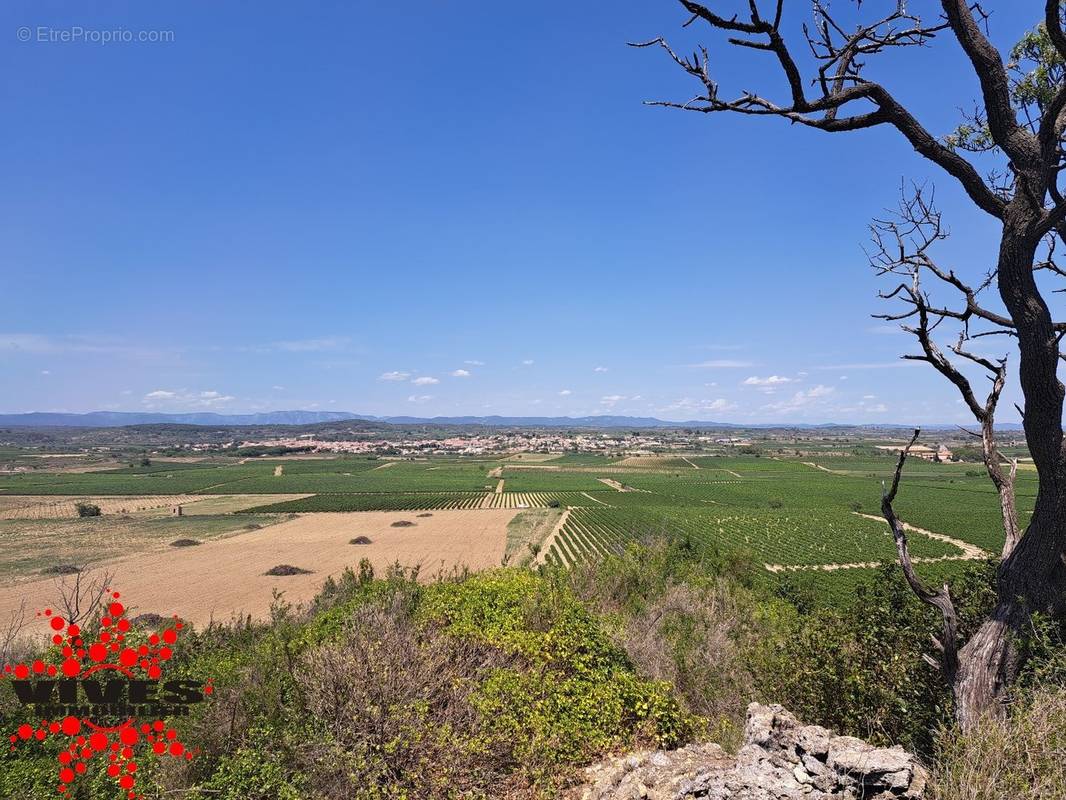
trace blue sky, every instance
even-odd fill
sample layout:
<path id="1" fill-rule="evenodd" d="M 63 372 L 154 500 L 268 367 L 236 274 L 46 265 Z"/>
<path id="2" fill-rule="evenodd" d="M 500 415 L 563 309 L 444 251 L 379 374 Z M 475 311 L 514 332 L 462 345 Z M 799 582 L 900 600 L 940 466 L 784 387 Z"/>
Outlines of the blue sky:
<path id="1" fill-rule="evenodd" d="M 0 84 L 6 124 L 0 130 L 0 370 L 0 411 L 333 409 L 375 414 L 632 414 L 731 421 L 953 422 L 967 419 L 951 388 L 928 368 L 898 361 L 911 343 L 873 318 L 879 285 L 862 255 L 869 219 L 894 204 L 901 179 L 931 180 L 954 236 L 940 255 L 961 273 L 984 274 L 996 249 L 995 227 L 889 129 L 833 136 L 776 122 L 645 108 L 645 98 L 688 99 L 696 90 L 659 52 L 627 48 L 625 42 L 666 34 L 682 48 L 709 44 L 725 92 L 754 87 L 780 96 L 781 80 L 764 53 L 731 53 L 713 32 L 679 27 L 686 17 L 673 2 L 503 4 L 482 2 L 255 4 L 114 2 L 103 6 L 34 0 L 0 8 Z M 870 67 L 938 135 L 949 132 L 979 91 L 956 45 L 948 39 Z M 170 42 L 50 42 L 76 26 L 88 31 L 164 31 Z M 1001 2 L 992 21 L 1001 43 L 1013 41 L 1033 20 Z M 794 31 L 811 4 L 797 2 Z"/>

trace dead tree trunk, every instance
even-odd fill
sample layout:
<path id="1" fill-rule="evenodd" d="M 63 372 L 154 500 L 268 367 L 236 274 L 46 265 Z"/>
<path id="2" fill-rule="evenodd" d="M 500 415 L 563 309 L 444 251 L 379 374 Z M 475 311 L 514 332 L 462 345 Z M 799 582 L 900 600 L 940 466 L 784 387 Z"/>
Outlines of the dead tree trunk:
<path id="1" fill-rule="evenodd" d="M 902 313 L 879 316 L 897 321 L 918 339 L 922 353 L 903 357 L 928 362 L 955 386 L 977 421 L 986 470 L 998 493 L 1006 537 L 997 574 L 997 605 L 967 643 L 959 642 L 954 608 L 948 586 L 934 590 L 924 585 L 910 563 L 905 532 L 892 507 L 908 450 L 902 451 L 890 492 L 886 488 L 882 509 L 896 539 L 901 564 L 915 594 L 943 614 L 939 664 L 954 694 L 959 723 L 968 728 L 985 713 L 997 713 L 1020 667 L 1021 647 L 1033 613 L 1066 614 L 1066 462 L 1062 420 L 1064 389 L 1057 376 L 1066 321 L 1053 321 L 1036 275 L 1066 279 L 1066 270 L 1055 263 L 1055 244 L 1066 236 L 1066 201 L 1057 181 L 1066 168 L 1066 42 L 1062 0 L 1045 0 L 1043 22 L 1014 48 L 1008 65 L 984 32 L 989 16 L 972 0 L 939 0 L 940 15 L 928 24 L 896 0 L 873 0 L 862 7 L 884 5 L 887 15 L 870 23 L 847 24 L 831 16 L 826 2 L 814 0 L 812 25 L 802 27 L 807 47 L 795 52 L 783 36 L 784 0 L 703 3 L 677 0 L 688 15 L 685 27 L 697 22 L 723 34 L 730 46 L 766 55 L 777 63 L 788 91 L 779 101 L 745 90 L 731 99 L 720 97 L 707 48 L 699 45 L 690 56 L 681 56 L 661 37 L 634 46 L 662 48 L 676 65 L 699 85 L 700 95 L 682 102 L 654 101 L 653 105 L 707 114 L 726 112 L 754 117 L 774 117 L 826 132 L 856 131 L 885 125 L 895 128 L 921 156 L 935 164 L 960 185 L 975 206 L 997 220 L 1001 231 L 1000 247 L 985 281 L 972 285 L 934 263 L 928 249 L 944 237 L 938 213 L 919 188 L 901 204 L 901 221 L 874 222 L 874 264 L 881 274 L 903 275 L 905 281 L 881 297 L 905 303 Z M 884 50 L 925 46 L 944 34 L 955 38 L 981 86 L 981 104 L 953 136 L 939 138 L 930 132 L 881 84 L 865 78 L 863 66 Z M 966 349 L 967 341 L 996 333 L 1016 342 L 1025 437 L 1040 480 L 1035 512 L 1023 530 L 1014 506 L 1015 468 L 998 452 L 994 427 L 995 408 L 1007 377 L 1007 359 L 991 360 Z M 951 359 L 938 348 L 930 333 L 946 321 L 959 325 L 959 338 Z M 977 399 L 965 370 L 984 369 L 993 387 L 983 402 Z M 978 152 L 999 156 L 999 168 L 984 176 L 964 154 Z M 931 275 L 935 287 L 955 293 L 955 302 L 932 302 L 921 280 Z M 983 291 L 995 285 L 1002 308 L 993 308 L 979 301 Z"/>

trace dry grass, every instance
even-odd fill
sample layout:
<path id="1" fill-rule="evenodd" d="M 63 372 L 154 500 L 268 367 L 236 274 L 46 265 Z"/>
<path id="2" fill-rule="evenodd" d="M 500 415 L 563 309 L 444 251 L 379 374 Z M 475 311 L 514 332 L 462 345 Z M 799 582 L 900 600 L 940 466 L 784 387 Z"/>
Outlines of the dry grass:
<path id="1" fill-rule="evenodd" d="M 114 573 L 116 585 L 135 607 L 167 615 L 176 614 L 197 625 L 248 613 L 257 619 L 269 619 L 273 589 L 284 590 L 287 602 L 310 602 L 327 576 L 338 575 L 364 557 L 382 573 L 395 562 L 405 566 L 422 565 L 427 580 L 433 572 L 463 565 L 475 570 L 498 566 L 503 558 L 507 525 L 516 512 L 501 510 L 440 510 L 414 528 L 393 529 L 391 523 L 409 516 L 403 512 L 318 513 L 295 517 L 255 531 L 240 532 L 248 517 L 169 517 L 152 521 L 157 531 L 143 521 L 129 520 L 116 527 L 106 518 L 40 523 L 56 530 L 37 539 L 38 552 L 27 554 L 25 524 L 13 523 L 6 538 L 0 522 L 0 566 L 19 567 L 19 560 L 33 555 L 34 569 L 20 573 L 37 577 L 20 583 L 6 580 L 0 588 L 0 619 L 25 597 L 30 608 L 48 608 L 54 592 L 53 581 L 39 578 L 43 566 L 66 563 L 78 564 L 131 550 L 133 554 L 108 560 L 105 565 Z M 263 575 L 269 568 L 285 563 L 296 564 L 315 573 L 280 578 Z M 184 533 L 206 541 L 201 546 L 181 548 L 167 546 Z M 231 525 L 232 535 L 210 538 L 204 525 Z M 373 541 L 356 549 L 348 542 L 361 534 Z M 66 531 L 81 531 L 77 543 Z"/>
<path id="2" fill-rule="evenodd" d="M 43 569 L 59 564 L 95 564 L 112 559 L 164 548 L 177 538 L 208 540 L 243 532 L 248 524 L 269 525 L 287 518 L 283 515 L 229 516 L 173 516 L 168 513 L 124 516 L 120 515 L 82 518 L 35 520 L 0 520 L 0 586 L 6 586 L 39 576 Z"/>
<path id="3" fill-rule="evenodd" d="M 941 743 L 942 749 L 933 773 L 930 800 L 1057 800 L 1066 797 L 1066 687 L 1054 686 L 1037 691 L 1030 701 L 1020 704 L 1003 720 L 988 719 L 969 734 L 947 734 Z"/>
<path id="4" fill-rule="evenodd" d="M 508 537 L 505 558 L 508 564 L 515 565 L 524 564 L 537 556 L 542 550 L 546 550 L 546 541 L 557 528 L 566 510 L 559 508 L 540 508 L 520 511 L 508 525 Z"/>
<path id="5" fill-rule="evenodd" d="M 352 778 L 390 787 L 388 797 L 426 797 L 481 796 L 505 776 L 512 759 L 506 742 L 484 738 L 482 748 L 455 747 L 454 731 L 474 740 L 485 726 L 472 695 L 489 673 L 509 663 L 507 657 L 485 643 L 414 627 L 401 595 L 388 607 L 367 607 L 357 610 L 347 622 L 345 638 L 336 644 L 318 647 L 306 657 L 297 676 L 312 715 L 329 729 L 331 744 L 319 744 L 308 754 L 316 792 L 325 798 L 340 800 L 352 797 Z"/>
<path id="6" fill-rule="evenodd" d="M 0 498 L 0 519 L 67 519 L 79 516 L 76 507 L 78 503 L 87 502 L 99 507 L 103 515 L 131 514 L 162 509 L 169 510 L 175 506 L 195 503 L 204 498 L 191 495 L 156 495 L 150 496 L 72 497 L 38 496 L 13 496 Z"/>

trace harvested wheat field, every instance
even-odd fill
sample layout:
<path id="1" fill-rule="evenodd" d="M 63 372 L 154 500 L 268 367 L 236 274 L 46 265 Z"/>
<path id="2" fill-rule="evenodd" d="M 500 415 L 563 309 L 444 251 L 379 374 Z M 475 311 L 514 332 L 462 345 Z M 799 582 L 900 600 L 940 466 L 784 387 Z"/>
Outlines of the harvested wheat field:
<path id="1" fill-rule="evenodd" d="M 103 515 L 128 514 L 170 508 L 203 500 L 203 496 L 188 495 L 110 496 L 97 497 L 89 496 L 42 496 L 24 495 L 0 497 L 0 519 L 61 519 L 78 517 L 77 503 L 86 503 L 99 507 Z"/>
<path id="2" fill-rule="evenodd" d="M 121 592 L 135 613 L 175 614 L 198 625 L 248 614 L 260 620 L 268 615 L 274 588 L 285 592 L 285 599 L 293 603 L 311 600 L 328 575 L 337 575 L 366 557 L 379 571 L 396 562 L 406 566 L 422 565 L 422 575 L 428 578 L 439 571 L 462 565 L 474 570 L 500 566 L 505 551 L 508 525 L 515 510 L 437 510 L 431 517 L 417 517 L 411 512 L 310 513 L 275 525 L 186 548 L 162 548 L 99 564 L 96 570 L 113 574 L 113 587 Z M 54 578 L 0 587 L 0 621 L 24 600 L 29 610 L 53 605 L 57 592 Z M 264 573 L 279 565 L 292 565 L 311 573 L 271 577 Z M 370 544 L 351 545 L 349 541 L 362 535 L 370 539 Z M 415 522 L 407 527 L 393 527 L 396 522 Z"/>

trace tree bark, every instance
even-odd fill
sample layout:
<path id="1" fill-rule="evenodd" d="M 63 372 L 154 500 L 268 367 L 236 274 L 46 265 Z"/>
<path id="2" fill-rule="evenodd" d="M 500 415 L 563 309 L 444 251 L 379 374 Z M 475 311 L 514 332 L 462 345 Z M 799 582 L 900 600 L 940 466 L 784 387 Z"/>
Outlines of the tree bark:
<path id="1" fill-rule="evenodd" d="M 1003 513 L 1007 537 L 997 575 L 997 606 L 959 653 L 959 665 L 952 686 L 956 707 L 956 719 L 964 730 L 969 730 L 985 715 L 1001 715 L 1006 695 L 1020 668 L 1019 644 L 1027 637 L 1032 613 L 1061 614 L 1066 606 L 1066 470 L 1064 455 L 1062 418 L 1064 389 L 1057 376 L 1059 357 L 1058 341 L 1049 310 L 1036 283 L 1033 266 L 1038 239 L 1034 232 L 1041 214 L 1025 200 L 1024 177 L 1020 181 L 1023 187 L 1005 213 L 997 274 L 999 293 L 1016 327 L 1020 356 L 1019 379 L 1024 399 L 1023 429 L 1039 476 L 1039 487 L 1033 515 L 1021 536 L 1013 537 L 1006 506 Z"/>

